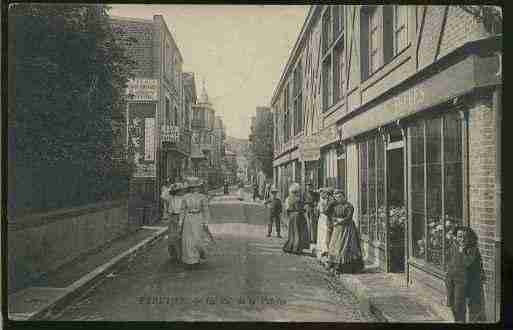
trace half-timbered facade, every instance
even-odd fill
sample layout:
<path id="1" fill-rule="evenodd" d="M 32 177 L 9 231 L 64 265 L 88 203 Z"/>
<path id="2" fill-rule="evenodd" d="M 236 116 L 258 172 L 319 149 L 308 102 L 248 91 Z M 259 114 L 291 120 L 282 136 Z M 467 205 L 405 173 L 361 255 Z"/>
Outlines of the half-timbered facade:
<path id="1" fill-rule="evenodd" d="M 447 232 L 456 225 L 470 226 L 478 235 L 485 276 L 484 291 L 487 321 L 498 321 L 500 294 L 500 134 L 502 77 L 501 69 L 502 38 L 498 25 L 491 23 L 469 6 L 332 5 L 328 6 L 314 5 L 310 10 L 271 101 L 275 122 L 274 179 L 284 197 L 290 182 L 312 182 L 317 186 L 333 186 L 344 190 L 349 200 L 355 207 L 355 219 L 361 232 L 367 262 L 376 264 L 384 271 L 403 272 L 409 284 L 422 287 L 441 302 L 445 291 L 444 283 L 448 249 Z"/>

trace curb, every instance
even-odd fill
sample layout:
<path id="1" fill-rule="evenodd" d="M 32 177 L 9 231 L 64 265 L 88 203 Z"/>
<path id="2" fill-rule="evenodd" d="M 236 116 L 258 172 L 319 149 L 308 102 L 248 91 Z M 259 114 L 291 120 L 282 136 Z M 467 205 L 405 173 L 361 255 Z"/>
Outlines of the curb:
<path id="1" fill-rule="evenodd" d="M 105 279 L 104 275 L 129 258 L 138 253 L 150 247 L 165 237 L 168 231 L 168 227 L 151 227 L 143 226 L 144 229 L 152 229 L 158 231 L 152 236 L 147 238 L 85 275 L 67 287 L 63 289 L 63 293 L 41 308 L 32 313 L 19 314 L 15 313 L 9 313 L 9 319 L 14 320 L 50 320 L 56 316 L 68 305 L 74 300 L 96 287 Z"/>

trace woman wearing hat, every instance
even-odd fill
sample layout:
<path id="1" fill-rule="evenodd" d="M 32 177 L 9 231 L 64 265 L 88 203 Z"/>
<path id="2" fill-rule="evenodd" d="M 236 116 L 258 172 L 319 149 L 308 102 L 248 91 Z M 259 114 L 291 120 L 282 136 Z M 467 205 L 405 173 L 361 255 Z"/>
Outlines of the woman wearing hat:
<path id="1" fill-rule="evenodd" d="M 182 262 L 188 265 L 193 265 L 201 263 L 206 260 L 206 255 L 207 243 L 213 239 L 210 233 L 207 226 L 210 215 L 207 197 L 201 192 L 202 186 L 200 181 L 196 180 L 189 185 L 192 189 L 192 192 L 183 197 L 182 204 L 182 211 L 184 214 L 182 229 Z"/>
<path id="2" fill-rule="evenodd" d="M 288 220 L 288 237 L 287 241 L 283 247 L 283 251 L 288 253 L 301 254 L 303 249 L 308 249 L 310 245 L 310 239 L 308 235 L 307 225 L 306 221 L 304 208 L 301 200 L 300 199 L 300 187 L 298 183 L 293 183 L 289 189 L 289 195 L 285 202 Z"/>
<path id="3" fill-rule="evenodd" d="M 330 268 L 340 273 L 352 273 L 362 271 L 364 266 L 363 258 L 358 230 L 352 218 L 353 218 L 354 207 L 348 202 L 344 192 L 338 189 L 334 191 L 335 201 L 328 206 L 328 213 L 331 217 L 333 230 L 330 239 L 328 255 L 328 260 Z"/>

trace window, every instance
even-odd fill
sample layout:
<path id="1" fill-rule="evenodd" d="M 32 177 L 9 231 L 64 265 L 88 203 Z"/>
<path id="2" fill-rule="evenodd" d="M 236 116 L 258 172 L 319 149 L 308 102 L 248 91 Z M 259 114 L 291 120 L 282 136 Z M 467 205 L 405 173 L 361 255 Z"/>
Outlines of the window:
<path id="1" fill-rule="evenodd" d="M 284 121 L 283 125 L 284 129 L 284 142 L 288 142 L 288 141 L 290 137 L 290 123 L 289 102 L 289 85 L 287 84 L 284 89 L 283 99 L 284 113 Z"/>
<path id="2" fill-rule="evenodd" d="M 294 84 L 293 82 L 294 90 L 294 97 L 293 95 L 294 101 L 294 133 L 295 135 L 299 133 L 303 130 L 303 126 L 302 91 L 302 71 L 301 62 L 300 60 L 294 72 Z"/>
<path id="3" fill-rule="evenodd" d="M 394 26 L 394 54 L 397 54 L 403 50 L 407 45 L 408 38 L 407 33 L 408 8 L 407 6 L 394 5 L 394 12 L 393 16 Z"/>
<path id="4" fill-rule="evenodd" d="M 378 12 L 377 7 L 374 7 L 370 12 L 368 18 L 369 30 L 369 47 L 368 45 L 369 53 L 369 64 L 370 74 L 371 74 L 378 70 L 382 65 L 380 57 L 380 41 L 381 31 Z"/>
<path id="5" fill-rule="evenodd" d="M 327 51 L 333 40 L 332 33 L 331 13 L 329 5 L 328 7 L 325 11 L 322 20 L 322 44 L 323 54 Z"/>
<path id="6" fill-rule="evenodd" d="M 332 82 L 332 73 L 331 60 L 331 56 L 328 56 L 323 62 L 322 66 L 323 90 L 323 111 L 326 111 L 332 104 L 333 99 Z"/>
<path id="7" fill-rule="evenodd" d="M 165 120 L 168 125 L 171 125 L 171 121 L 170 106 L 170 101 L 168 97 L 166 97 L 165 100 Z"/>
<path id="8" fill-rule="evenodd" d="M 412 193 L 413 235 L 413 248 L 414 256 L 440 268 L 444 268 L 444 256 L 448 250 L 446 233 L 455 226 L 462 223 L 463 196 L 462 191 L 462 173 L 461 122 L 458 114 L 451 113 L 443 116 L 420 121 L 408 129 L 411 141 L 411 156 L 410 164 Z"/>
<path id="9" fill-rule="evenodd" d="M 342 98 L 344 94 L 345 74 L 345 62 L 343 42 L 342 42 L 335 48 L 334 55 L 334 75 L 333 86 L 334 104 Z"/>

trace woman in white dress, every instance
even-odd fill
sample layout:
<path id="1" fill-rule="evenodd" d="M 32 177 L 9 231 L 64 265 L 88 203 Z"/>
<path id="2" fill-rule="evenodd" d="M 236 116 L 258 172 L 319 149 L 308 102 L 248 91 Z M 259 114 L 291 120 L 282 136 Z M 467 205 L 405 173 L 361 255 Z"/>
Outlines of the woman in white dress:
<path id="1" fill-rule="evenodd" d="M 206 261 L 206 251 L 208 243 L 211 239 L 208 234 L 208 220 L 210 216 L 207 197 L 201 193 L 201 186 L 198 181 L 197 183 L 192 184 L 192 192 L 184 196 L 182 200 L 182 211 L 184 215 L 182 229 L 182 262 L 187 265 L 194 265 Z"/>
<path id="2" fill-rule="evenodd" d="M 320 199 L 316 209 L 319 211 L 319 216 L 317 228 L 318 256 L 317 256 L 321 261 L 327 258 L 329 244 L 328 237 L 328 230 L 329 220 L 327 212 L 330 200 L 329 196 L 329 192 L 327 188 L 320 188 Z"/>

